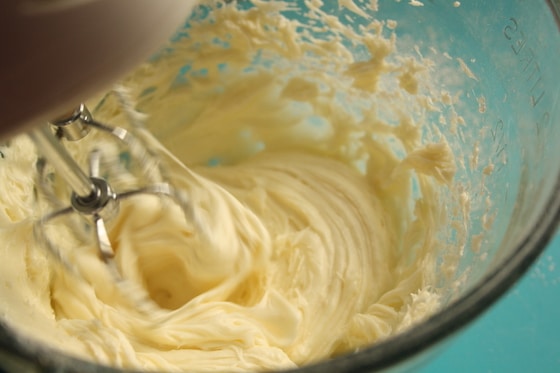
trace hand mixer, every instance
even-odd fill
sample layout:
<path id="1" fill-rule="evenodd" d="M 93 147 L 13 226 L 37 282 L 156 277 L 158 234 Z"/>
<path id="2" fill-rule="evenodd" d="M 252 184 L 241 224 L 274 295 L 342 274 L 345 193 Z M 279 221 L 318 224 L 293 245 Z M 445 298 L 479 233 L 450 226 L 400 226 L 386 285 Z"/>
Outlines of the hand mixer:
<path id="1" fill-rule="evenodd" d="M 187 216 L 192 218 L 192 212 L 185 198 L 166 182 L 156 160 L 133 132 L 141 125 L 123 89 L 112 92 L 130 119 L 132 130 L 100 123 L 91 114 L 83 103 L 67 114 L 59 116 L 65 109 L 104 88 L 144 59 L 163 43 L 187 16 L 194 4 L 195 0 L 100 0 L 88 1 L 66 0 L 20 0 L 1 3 L 0 8 L 0 35 L 4 38 L 2 56 L 0 60 L 0 86 L 5 94 L 0 102 L 0 135 L 4 136 L 27 129 L 41 156 L 38 162 L 38 188 L 40 196 L 50 201 L 53 211 L 42 217 L 35 227 L 35 236 L 68 270 L 75 271 L 75 267 L 63 254 L 47 233 L 45 225 L 60 221 L 72 225 L 71 215 L 76 215 L 89 221 L 93 231 L 89 238 L 95 241 L 100 259 L 106 263 L 116 282 L 120 283 L 122 279 L 113 261 L 114 249 L 107 232 L 106 222 L 118 213 L 120 201 L 133 196 L 151 194 L 168 197 L 181 207 Z M 140 172 L 145 184 L 128 190 L 117 191 L 101 174 L 101 166 L 104 155 L 100 149 L 93 149 L 88 156 L 88 174 L 83 170 L 63 146 L 63 141 L 77 142 L 87 136 L 93 131 L 107 134 L 116 142 L 128 149 L 128 153 L 141 165 Z M 71 189 L 68 201 L 60 201 L 47 179 L 46 168 L 50 164 Z M 87 237 L 87 232 L 77 233 Z M 56 114 L 59 119 L 51 120 Z"/>

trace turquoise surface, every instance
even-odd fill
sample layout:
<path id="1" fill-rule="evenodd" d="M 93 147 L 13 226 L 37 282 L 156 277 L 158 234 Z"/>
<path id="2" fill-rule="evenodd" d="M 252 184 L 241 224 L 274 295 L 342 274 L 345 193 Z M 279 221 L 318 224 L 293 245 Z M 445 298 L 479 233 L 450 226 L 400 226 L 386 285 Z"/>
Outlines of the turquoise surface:
<path id="1" fill-rule="evenodd" d="M 442 353 L 420 370 L 421 373 L 444 372 L 477 372 L 491 373 L 508 372 L 537 372 L 541 373 L 560 372 L 560 234 L 557 234 L 539 259 L 522 279 L 499 301 L 489 310 L 451 341 Z"/>

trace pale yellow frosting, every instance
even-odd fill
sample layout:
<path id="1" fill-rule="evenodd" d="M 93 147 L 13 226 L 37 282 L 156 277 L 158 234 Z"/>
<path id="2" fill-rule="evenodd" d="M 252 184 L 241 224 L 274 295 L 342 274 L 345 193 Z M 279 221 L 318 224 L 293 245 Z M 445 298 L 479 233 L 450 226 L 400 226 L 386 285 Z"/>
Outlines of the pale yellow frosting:
<path id="1" fill-rule="evenodd" d="M 0 254 L 0 315 L 3 321 L 23 334 L 79 357 L 120 367 L 151 370 L 228 371 L 264 370 L 295 367 L 356 350 L 384 339 L 424 319 L 440 307 L 435 264 L 446 246 L 441 242 L 449 216 L 464 216 L 459 206 L 454 206 L 455 159 L 444 137 L 422 120 L 423 112 L 446 104 L 429 95 L 430 62 L 396 51 L 397 36 L 372 19 L 360 33 L 320 10 L 320 3 L 310 2 L 310 17 L 322 20 L 335 36 L 352 38 L 369 52 L 366 58 L 357 58 L 341 38 L 321 42 L 319 29 L 296 34 L 298 23 L 278 13 L 288 8 L 281 2 L 256 2 L 257 8 L 241 11 L 232 4 L 215 9 L 208 18 L 193 22 L 189 35 L 175 42 L 173 54 L 164 55 L 136 71 L 123 83 L 148 117 L 148 127 L 163 143 L 141 130 L 138 134 L 162 163 L 171 183 L 189 198 L 197 224 L 174 203 L 163 197 L 142 196 L 123 201 L 120 213 L 110 225 L 110 237 L 115 249 L 117 266 L 132 287 L 130 291 L 146 292 L 153 301 L 152 312 L 146 313 L 115 285 L 104 263 L 99 260 L 93 247 L 76 247 L 69 258 L 84 278 L 68 273 L 32 239 L 32 219 L 41 215 L 33 196 L 34 152 L 28 138 L 13 139 L 0 168 L 0 189 L 11 191 L 0 195 Z M 125 117 L 110 96 L 95 111 L 95 116 L 121 126 Z M 83 162 L 87 147 L 104 144 L 95 135 L 69 148 Z M 62 246 L 74 241 L 73 230 L 60 227 L 56 238 Z M 124 174 L 114 180 L 117 189 L 130 182 Z M 190 63 L 191 71 L 177 79 L 176 71 Z M 345 0 L 344 7 L 352 11 L 354 2 Z M 263 65 L 251 63 L 259 56 Z"/>

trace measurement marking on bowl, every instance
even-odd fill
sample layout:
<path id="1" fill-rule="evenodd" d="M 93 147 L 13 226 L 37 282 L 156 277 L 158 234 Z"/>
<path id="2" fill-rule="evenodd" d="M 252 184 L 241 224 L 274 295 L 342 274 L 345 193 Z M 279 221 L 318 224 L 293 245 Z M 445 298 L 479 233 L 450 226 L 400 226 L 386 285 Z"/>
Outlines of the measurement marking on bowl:
<path id="1" fill-rule="evenodd" d="M 510 42 L 510 47 L 514 54 L 517 58 L 520 65 L 520 72 L 529 88 L 527 93 L 529 96 L 529 101 L 532 109 L 537 110 L 537 108 L 542 111 L 536 113 L 535 118 L 539 118 L 535 123 L 537 134 L 541 142 L 545 140 L 540 136 L 542 131 L 549 125 L 550 119 L 550 114 L 546 108 L 538 107 L 546 96 L 545 84 L 546 80 L 543 76 L 537 56 L 528 37 L 517 18 L 511 17 L 503 29 L 503 34 L 506 40 Z M 539 149 L 541 144 L 539 142 Z"/>

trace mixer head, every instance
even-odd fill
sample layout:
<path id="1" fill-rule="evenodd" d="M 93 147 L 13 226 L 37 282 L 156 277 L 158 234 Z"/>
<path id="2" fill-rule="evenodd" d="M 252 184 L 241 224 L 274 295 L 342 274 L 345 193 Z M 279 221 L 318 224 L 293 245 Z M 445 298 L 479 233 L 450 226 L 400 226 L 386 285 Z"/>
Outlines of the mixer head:
<path id="1" fill-rule="evenodd" d="M 99 259 L 105 263 L 111 276 L 123 295 L 134 303 L 141 311 L 152 312 L 154 308 L 145 291 L 137 284 L 132 284 L 123 276 L 115 262 L 115 248 L 110 237 L 108 226 L 120 213 L 119 206 L 123 200 L 159 196 L 163 205 L 171 204 L 180 207 L 186 220 L 194 223 L 195 227 L 199 225 L 187 197 L 168 182 L 164 170 L 157 157 L 142 140 L 139 132 L 146 131 L 143 127 L 143 115 L 134 110 L 132 103 L 123 88 L 117 88 L 110 93 L 119 103 L 130 125 L 129 129 L 105 124 L 95 120 L 84 103 L 65 116 L 39 128 L 30 134 L 41 155 L 37 164 L 37 197 L 39 205 L 46 205 L 48 212 L 37 221 L 34 227 L 35 238 L 67 271 L 82 279 L 84 274 L 79 265 L 80 248 L 94 246 Z M 77 146 L 78 153 L 85 157 L 88 173 L 83 171 L 77 160 L 72 158 L 63 143 Z M 84 144 L 82 139 L 93 137 L 93 141 Z M 59 239 L 61 235 L 67 236 L 64 240 Z"/>

